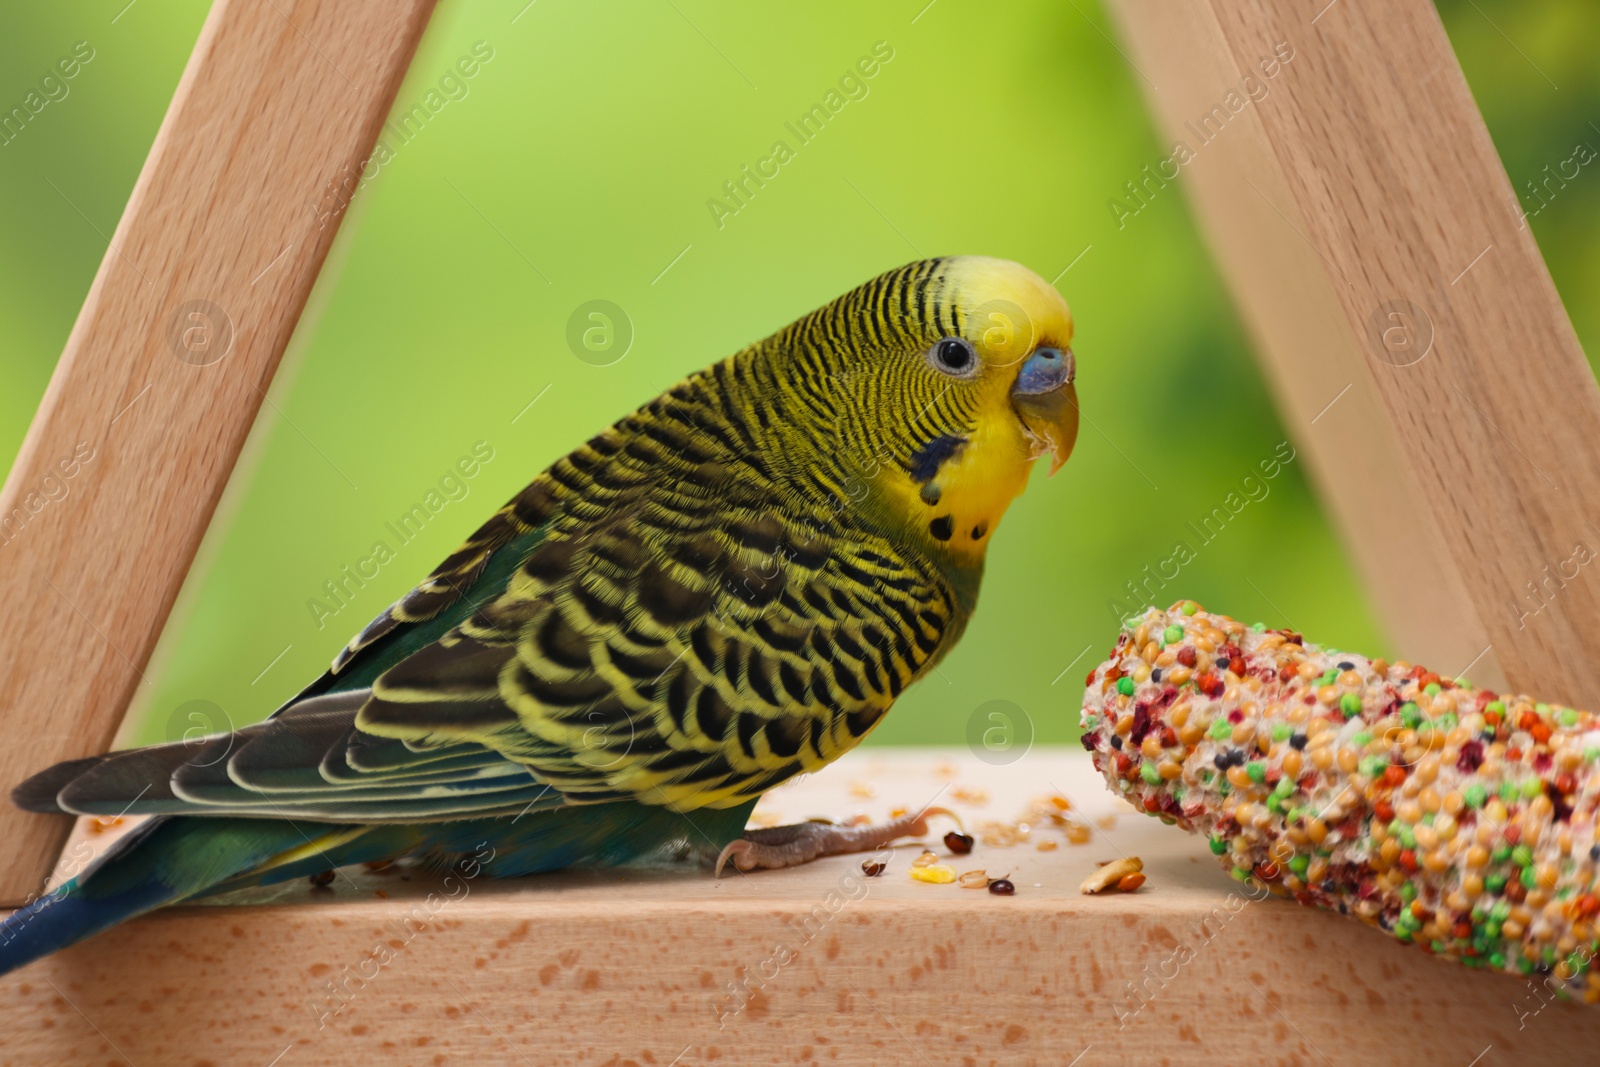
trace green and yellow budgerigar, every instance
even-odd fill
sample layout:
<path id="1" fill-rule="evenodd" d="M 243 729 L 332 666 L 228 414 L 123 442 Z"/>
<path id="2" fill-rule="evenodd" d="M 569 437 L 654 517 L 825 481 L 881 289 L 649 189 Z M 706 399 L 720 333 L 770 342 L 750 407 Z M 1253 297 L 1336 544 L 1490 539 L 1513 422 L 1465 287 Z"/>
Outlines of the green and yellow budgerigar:
<path id="1" fill-rule="evenodd" d="M 870 732 L 904 689 L 932 669 L 960 638 L 976 605 L 989 540 L 1041 454 L 1063 463 L 1078 429 L 1070 312 L 1054 288 L 1018 264 L 976 256 L 919 261 L 885 274 L 677 385 L 560 459 L 484 523 L 455 553 L 355 637 L 326 673 L 264 722 L 229 734 L 69 761 L 33 776 L 12 794 L 23 809 L 75 815 L 152 815 L 88 871 L 0 924 L 0 974 L 142 912 L 176 901 L 313 874 L 356 862 L 402 859 L 447 866 L 491 846 L 490 876 L 515 876 L 584 863 L 616 863 L 687 845 L 746 869 L 789 865 L 922 832 L 926 810 L 881 826 L 846 828 L 817 823 L 742 832 L 762 792 L 840 757 Z"/>

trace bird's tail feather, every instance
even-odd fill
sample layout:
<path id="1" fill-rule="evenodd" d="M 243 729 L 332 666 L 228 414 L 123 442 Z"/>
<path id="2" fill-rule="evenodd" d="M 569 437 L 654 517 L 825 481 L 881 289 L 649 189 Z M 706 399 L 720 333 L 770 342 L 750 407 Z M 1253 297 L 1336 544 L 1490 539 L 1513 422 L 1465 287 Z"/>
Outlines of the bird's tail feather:
<path id="1" fill-rule="evenodd" d="M 250 873 L 284 868 L 298 870 L 307 855 L 341 850 L 364 831 L 362 827 L 317 825 L 309 840 L 296 824 L 280 820 L 177 817 L 159 820 L 114 846 L 112 852 L 82 874 L 17 911 L 0 924 L 0 976 L 139 914 L 205 893 L 214 886 Z"/>

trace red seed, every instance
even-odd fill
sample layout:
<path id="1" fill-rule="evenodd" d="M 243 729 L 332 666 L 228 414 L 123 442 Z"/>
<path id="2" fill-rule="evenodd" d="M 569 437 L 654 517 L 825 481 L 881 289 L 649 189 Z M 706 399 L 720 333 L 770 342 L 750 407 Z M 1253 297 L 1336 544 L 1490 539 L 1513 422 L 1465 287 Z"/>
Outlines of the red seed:
<path id="1" fill-rule="evenodd" d="M 1009 879 L 1001 878 L 990 882 L 988 889 L 990 893 L 998 895 L 1013 895 L 1016 891 L 1013 883 Z"/>
<path id="2" fill-rule="evenodd" d="M 970 853 L 974 845 L 974 837 L 958 831 L 949 831 L 943 839 L 946 846 L 953 854 L 962 855 Z"/>
<path id="3" fill-rule="evenodd" d="M 862 871 L 866 877 L 877 877 L 882 874 L 886 867 L 886 863 L 880 861 L 868 860 L 861 863 Z"/>
<path id="4" fill-rule="evenodd" d="M 1176 658 L 1179 664 L 1188 668 L 1193 668 L 1197 661 L 1197 654 L 1196 650 L 1193 646 L 1185 645 L 1178 650 Z"/>
<path id="5" fill-rule="evenodd" d="M 312 886 L 317 887 L 325 887 L 331 885 L 335 878 L 335 870 L 329 869 L 309 876 L 309 881 Z"/>

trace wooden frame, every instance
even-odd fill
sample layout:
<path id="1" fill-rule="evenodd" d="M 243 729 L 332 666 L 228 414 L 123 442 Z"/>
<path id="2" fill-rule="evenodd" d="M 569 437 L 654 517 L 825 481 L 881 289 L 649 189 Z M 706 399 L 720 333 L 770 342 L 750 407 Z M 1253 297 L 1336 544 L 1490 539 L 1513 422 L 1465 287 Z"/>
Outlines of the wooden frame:
<path id="1" fill-rule="evenodd" d="M 1070 1062 L 1091 1050 L 1126 1062 L 1247 1059 L 1271 1042 L 1302 1062 L 1384 1056 L 1420 1036 L 1440 1062 L 1474 1063 L 1494 1048 L 1528 1060 L 1583 1054 L 1600 1034 L 1600 1014 L 1537 1000 L 1506 978 L 1445 967 L 1344 920 L 1275 903 L 1239 907 L 1201 842 L 1119 812 L 1077 752 L 1038 752 L 1002 768 L 959 754 L 862 754 L 772 798 L 790 818 L 867 807 L 850 778 L 872 779 L 886 802 L 916 803 L 963 783 L 968 819 L 1012 817 L 1033 794 L 1063 790 L 1103 822 L 1091 846 L 982 848 L 971 866 L 1014 869 L 1021 892 L 1010 900 L 905 879 L 906 856 L 857 899 L 858 859 L 712 884 L 701 875 L 570 873 L 526 884 L 447 885 L 350 875 L 324 896 L 297 884 L 251 907 L 174 909 L 124 927 L 0 981 L 5 1062 L 300 1062 L 363 1054 L 380 1062 L 808 1062 Z M 1261 350 L 1281 406 L 1397 643 L 1428 663 L 1581 703 L 1600 683 L 1600 590 L 1575 581 L 1532 620 L 1507 607 L 1590 532 L 1580 502 L 1600 498 L 1600 452 L 1583 442 L 1600 422 L 1600 396 L 1429 0 L 1114 0 L 1133 61 L 1155 86 L 1150 102 L 1174 139 L 1220 104 L 1216 131 L 1179 168 Z M 71 506 L 44 506 L 8 544 L 0 584 L 7 701 L 0 727 L 34 743 L 0 752 L 3 777 L 106 748 L 141 674 L 343 213 L 346 183 L 370 149 L 430 13 L 431 0 L 369 0 L 359 5 L 217 0 L 0 502 L 5 516 L 82 440 Z M 0 830 L 18 857 L 0 875 L 0 897 L 14 904 L 39 885 L 62 840 L 61 822 L 1 811 Z M 1152 879 L 1139 895 L 1086 899 L 1073 889 L 1098 859 L 1139 852 Z M 1237 916 L 1173 979 L 1159 969 L 1220 907 Z M 792 935 L 803 940 L 771 981 L 750 981 Z M 355 969 L 361 985 L 334 1010 L 324 987 Z M 1250 77 L 1271 82 L 1265 94 L 1235 108 L 1227 97 Z M 728 983 L 744 986 L 731 1021 L 714 1009 Z M 1283 42 L 1295 53 L 1267 77 L 1258 64 Z"/>
<path id="2" fill-rule="evenodd" d="M 368 157 L 432 10 L 433 0 L 364 0 L 359 4 L 216 0 L 0 499 L 0 516 L 28 513 L 3 547 L 0 686 L 0 733 L 32 742 L 0 752 L 0 779 L 13 784 L 42 765 L 106 750 L 132 697 L 335 234 L 362 161 Z M 15 904 L 40 887 L 66 836 L 63 820 L 18 812 L 0 804 L 0 834 L 15 859 L 0 870 L 0 903 Z M 71 501 L 31 510 L 47 477 L 74 459 Z"/>

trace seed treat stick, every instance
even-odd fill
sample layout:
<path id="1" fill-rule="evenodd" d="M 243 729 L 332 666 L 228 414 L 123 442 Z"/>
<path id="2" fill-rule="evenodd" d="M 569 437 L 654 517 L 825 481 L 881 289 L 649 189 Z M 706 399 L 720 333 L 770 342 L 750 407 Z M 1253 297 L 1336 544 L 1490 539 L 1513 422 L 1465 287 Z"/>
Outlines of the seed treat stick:
<path id="1" fill-rule="evenodd" d="M 1083 744 L 1113 790 L 1140 809 L 1208 837 L 1211 850 L 1238 880 L 1262 885 L 1275 894 L 1355 917 L 1408 944 L 1472 967 L 1535 975 L 1589 1002 L 1600 1000 L 1596 819 L 1600 798 L 1600 726 L 1589 712 L 1481 690 L 1414 666 L 1321 648 L 1291 631 L 1248 626 L 1187 601 L 1128 620 L 1110 658 L 1089 673 L 1082 714 Z"/>

